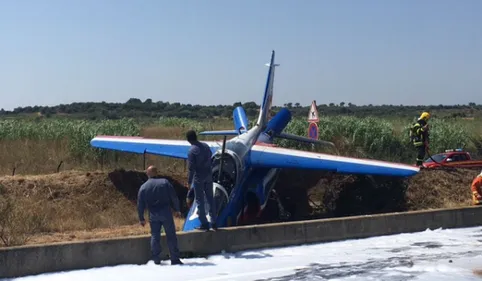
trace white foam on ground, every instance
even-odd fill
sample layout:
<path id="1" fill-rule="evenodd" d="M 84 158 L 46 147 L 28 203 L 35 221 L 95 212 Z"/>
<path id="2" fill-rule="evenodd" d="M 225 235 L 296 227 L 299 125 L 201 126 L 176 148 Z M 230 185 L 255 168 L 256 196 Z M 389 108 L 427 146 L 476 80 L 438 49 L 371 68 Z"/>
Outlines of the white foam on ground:
<path id="1" fill-rule="evenodd" d="M 482 269 L 482 227 L 460 229 L 427 231 L 411 234 L 404 234 L 302 246 L 242 252 L 234 254 L 215 255 L 206 259 L 202 258 L 184 259 L 184 266 L 172 266 L 166 261 L 162 267 L 149 262 L 145 265 L 127 265 L 32 276 L 15 279 L 24 281 L 61 280 L 78 281 L 111 280 L 115 281 L 128 280 L 184 280 L 210 281 L 225 280 L 262 280 L 266 278 L 273 280 L 426 280 L 482 280 L 482 278 L 473 274 L 473 269 Z"/>

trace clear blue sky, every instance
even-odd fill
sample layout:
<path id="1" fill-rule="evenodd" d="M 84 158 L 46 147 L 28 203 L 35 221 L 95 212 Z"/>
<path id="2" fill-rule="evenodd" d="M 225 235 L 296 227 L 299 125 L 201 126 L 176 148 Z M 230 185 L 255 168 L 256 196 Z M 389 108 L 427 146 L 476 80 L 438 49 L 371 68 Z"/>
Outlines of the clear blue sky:
<path id="1" fill-rule="evenodd" d="M 11 109 L 18 106 L 37 105 L 52 105 L 82 101 L 126 102 L 130 97 L 196 104 L 231 104 L 237 101 L 261 101 L 271 50 L 275 49 L 279 66 L 276 73 L 274 104 L 281 105 L 287 102 L 299 102 L 308 106 L 314 98 L 318 104 L 343 101 L 358 104 L 462 104 L 470 102 L 482 103 L 482 0 L 474 0 L 214 0 L 1 0 L 0 8 L 0 108 Z"/>

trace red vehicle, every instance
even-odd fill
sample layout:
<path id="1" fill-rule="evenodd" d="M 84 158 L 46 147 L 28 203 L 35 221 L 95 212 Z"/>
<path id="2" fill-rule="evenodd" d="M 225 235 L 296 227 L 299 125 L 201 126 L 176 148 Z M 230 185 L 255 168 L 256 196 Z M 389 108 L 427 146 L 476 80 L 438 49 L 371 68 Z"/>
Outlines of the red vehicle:
<path id="1" fill-rule="evenodd" d="M 432 158 L 429 157 L 422 165 L 426 168 L 436 168 L 445 166 L 454 167 L 482 167 L 482 160 L 476 160 L 472 159 L 469 153 L 460 149 L 451 149 L 447 150 L 443 153 L 432 155 Z"/>

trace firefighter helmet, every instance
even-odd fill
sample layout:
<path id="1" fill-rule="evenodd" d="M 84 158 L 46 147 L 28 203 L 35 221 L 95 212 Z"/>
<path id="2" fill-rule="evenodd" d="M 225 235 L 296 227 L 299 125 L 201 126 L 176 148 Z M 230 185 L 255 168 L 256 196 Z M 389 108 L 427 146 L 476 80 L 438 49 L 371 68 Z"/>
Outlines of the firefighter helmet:
<path id="1" fill-rule="evenodd" d="M 420 119 L 423 120 L 427 121 L 430 117 L 430 113 L 426 112 L 423 112 L 420 116 L 419 121 Z"/>

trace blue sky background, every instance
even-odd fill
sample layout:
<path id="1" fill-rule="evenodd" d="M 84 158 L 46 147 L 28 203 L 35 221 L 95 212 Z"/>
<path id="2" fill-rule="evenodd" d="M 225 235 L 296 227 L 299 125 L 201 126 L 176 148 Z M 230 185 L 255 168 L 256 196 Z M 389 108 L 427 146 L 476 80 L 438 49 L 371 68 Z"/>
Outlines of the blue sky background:
<path id="1" fill-rule="evenodd" d="M 126 102 L 130 97 L 196 104 L 231 104 L 237 101 L 254 101 L 260 104 L 268 68 L 263 65 L 269 61 L 271 50 L 276 50 L 276 61 L 282 65 L 276 71 L 274 105 L 281 105 L 287 102 L 299 102 L 308 106 L 314 98 L 318 104 L 343 101 L 358 104 L 464 104 L 470 102 L 482 103 L 482 0 L 282 0 L 73 0 L 1 0 L 0 8 L 0 108 L 11 109 L 18 106 L 37 105 L 52 105 L 82 101 Z"/>

